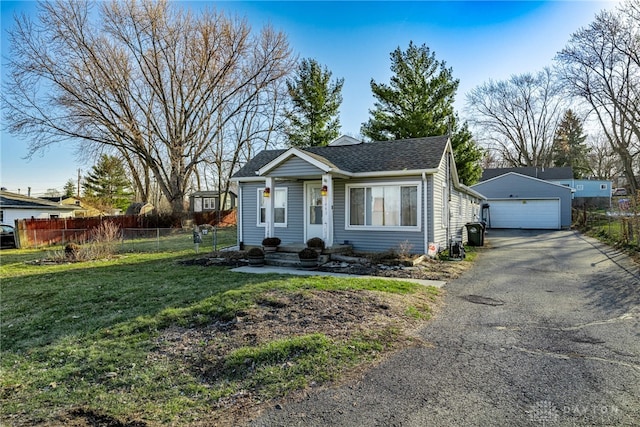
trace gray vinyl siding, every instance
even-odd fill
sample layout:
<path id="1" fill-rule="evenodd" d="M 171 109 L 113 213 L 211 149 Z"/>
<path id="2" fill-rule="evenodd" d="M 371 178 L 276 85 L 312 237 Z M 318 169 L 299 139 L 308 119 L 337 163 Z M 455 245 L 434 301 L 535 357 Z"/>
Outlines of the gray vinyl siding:
<path id="1" fill-rule="evenodd" d="M 468 241 L 467 231 L 465 225 L 470 222 L 475 222 L 479 221 L 479 200 L 478 200 L 470 195 L 453 189 L 451 212 L 452 212 L 451 227 L 452 238 L 456 238 L 466 242 Z"/>
<path id="2" fill-rule="evenodd" d="M 297 157 L 292 157 L 269 173 L 269 176 L 278 177 L 302 177 L 317 176 L 324 173 L 322 170 Z"/>
<path id="3" fill-rule="evenodd" d="M 445 170 L 446 164 L 445 160 L 447 156 L 443 156 L 438 172 L 434 175 L 432 192 L 434 201 L 433 202 L 433 231 L 429 237 L 429 242 L 439 243 L 441 251 L 442 250 L 446 249 L 448 244 L 447 239 L 447 229 L 444 225 L 442 215 L 444 202 L 443 195 L 443 184 L 447 182 L 447 175 Z"/>
<path id="4" fill-rule="evenodd" d="M 346 201 L 346 184 L 360 184 L 364 185 L 382 182 L 390 182 L 421 181 L 421 176 L 398 178 L 394 177 L 362 180 L 334 180 L 334 242 L 340 245 L 346 241 L 353 246 L 354 250 L 366 252 L 379 252 L 398 248 L 406 242 L 410 245 L 412 253 L 424 253 L 424 234 L 426 223 L 424 207 L 424 198 L 420 205 L 421 227 L 420 231 L 409 231 L 351 230 L 345 229 Z"/>
<path id="5" fill-rule="evenodd" d="M 559 198 L 561 203 L 561 228 L 569 228 L 571 224 L 571 189 L 563 186 L 516 174 L 508 174 L 479 183 L 473 186 L 473 189 L 484 195 L 488 199 L 528 199 Z"/>
<path id="6" fill-rule="evenodd" d="M 284 187 L 288 188 L 287 197 L 287 227 L 275 227 L 275 236 L 281 239 L 283 244 L 290 243 L 298 243 L 304 241 L 303 224 L 303 186 L 302 182 L 292 181 L 283 181 L 276 184 L 275 188 L 280 188 Z M 241 242 L 248 246 L 260 245 L 265 236 L 265 228 L 257 225 L 257 217 L 258 189 L 264 188 L 264 183 L 259 182 L 255 183 L 241 183 L 242 191 L 242 236 L 239 237 Z"/>

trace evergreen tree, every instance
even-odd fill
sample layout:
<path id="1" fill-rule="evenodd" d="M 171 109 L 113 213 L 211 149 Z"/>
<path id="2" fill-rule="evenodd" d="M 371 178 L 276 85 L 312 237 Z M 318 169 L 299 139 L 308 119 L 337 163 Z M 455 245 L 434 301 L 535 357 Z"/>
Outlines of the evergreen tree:
<path id="1" fill-rule="evenodd" d="M 331 80 L 332 73 L 313 59 L 303 59 L 299 65 L 295 77 L 287 81 L 287 88 L 291 101 L 291 108 L 284 113 L 287 120 L 285 132 L 291 146 L 303 147 L 314 146 L 323 146 L 339 136 L 340 124 L 338 114 L 342 98 L 341 91 L 344 83 L 344 79 Z"/>
<path id="2" fill-rule="evenodd" d="M 76 187 L 75 183 L 73 179 L 69 179 L 65 184 L 63 188 L 65 198 L 72 197 L 76 196 Z"/>
<path id="3" fill-rule="evenodd" d="M 580 119 L 574 114 L 572 110 L 567 110 L 555 133 L 553 148 L 553 162 L 555 167 L 564 167 L 568 166 L 572 167 L 574 178 L 579 179 L 583 178 L 589 171 L 588 152 L 588 148 L 585 143 L 587 136 L 583 134 L 583 128 Z"/>
<path id="4" fill-rule="evenodd" d="M 101 205 L 126 210 L 130 203 L 132 195 L 131 188 L 131 182 L 127 177 L 125 169 L 120 159 L 115 156 L 103 154 L 97 163 L 85 178 L 83 185 L 85 196 L 96 201 Z"/>
<path id="5" fill-rule="evenodd" d="M 453 106 L 454 98 L 460 81 L 453 78 L 452 69 L 446 67 L 445 61 L 438 61 L 434 53 L 425 45 L 417 46 L 410 42 L 408 49 L 403 52 L 399 47 L 391 53 L 391 70 L 394 74 L 388 84 L 380 84 L 371 79 L 371 89 L 376 100 L 373 110 L 369 110 L 371 117 L 368 122 L 363 124 L 361 130 L 363 135 L 373 140 L 388 140 L 435 136 L 450 134 L 453 150 L 460 179 L 467 184 L 475 183 L 481 175 L 480 163 L 482 152 L 473 139 L 466 123 L 459 124 Z"/>

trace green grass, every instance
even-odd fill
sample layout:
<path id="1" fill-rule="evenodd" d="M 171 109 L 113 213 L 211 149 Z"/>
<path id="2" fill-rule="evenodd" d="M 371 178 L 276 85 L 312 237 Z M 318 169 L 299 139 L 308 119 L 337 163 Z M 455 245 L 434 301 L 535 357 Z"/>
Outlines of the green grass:
<path id="1" fill-rule="evenodd" d="M 627 217 L 612 217 L 602 213 L 594 212 L 589 212 L 587 225 L 580 230 L 592 237 L 596 238 L 603 242 L 616 247 L 636 254 L 640 249 L 640 223 L 637 218 Z M 623 221 L 625 221 L 625 225 L 623 227 Z"/>
<path id="2" fill-rule="evenodd" d="M 179 260 L 195 256 L 192 248 L 173 252 L 129 253 L 110 260 L 50 265 L 27 263 L 47 257 L 48 251 L 10 250 L 0 253 L 1 298 L 0 303 L 0 423 L 12 424 L 16 419 L 23 423 L 56 422 L 58 416 L 74 408 L 86 409 L 121 419 L 142 419 L 152 424 L 187 425 L 196 419 L 208 419 L 218 401 L 248 390 L 263 399 L 285 395 L 294 390 L 336 378 L 347 369 L 376 357 L 399 338 L 398 331 L 378 331 L 341 342 L 321 334 L 287 337 L 261 345 L 236 349 L 220 360 L 216 377 L 206 381 L 186 363 L 159 354 L 156 339 L 165 328 L 176 326 L 201 326 L 230 319 L 268 297 L 268 291 L 305 292 L 309 290 L 368 290 L 398 294 L 425 293 L 432 300 L 438 290 L 402 281 L 240 274 L 223 268 L 182 265 Z M 428 318 L 428 307 L 407 308 L 408 317 Z"/>

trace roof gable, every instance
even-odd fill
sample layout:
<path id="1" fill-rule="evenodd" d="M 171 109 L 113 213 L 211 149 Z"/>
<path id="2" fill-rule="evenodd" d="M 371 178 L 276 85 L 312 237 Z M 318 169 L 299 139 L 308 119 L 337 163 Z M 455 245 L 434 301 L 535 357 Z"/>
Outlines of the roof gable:
<path id="1" fill-rule="evenodd" d="M 296 148 L 290 148 L 262 167 L 258 171 L 258 175 L 265 175 L 277 168 L 293 157 L 297 157 L 301 160 L 326 173 L 334 169 L 338 169 L 330 161 L 320 155 Z"/>
<path id="2" fill-rule="evenodd" d="M 572 190 L 570 187 L 552 182 L 529 176 L 513 172 L 509 172 L 481 182 L 472 186 L 471 188 L 484 194 L 485 193 L 490 191 L 486 190 L 494 184 L 505 180 L 514 186 L 525 184 L 526 185 L 534 185 L 539 186 L 556 187 L 571 192 Z"/>
<path id="3" fill-rule="evenodd" d="M 544 180 L 561 179 L 573 179 L 573 171 L 571 167 L 555 167 L 551 168 L 529 167 L 513 167 L 511 168 L 490 168 L 483 170 L 480 180 L 481 182 L 512 172 L 519 174 Z"/>
<path id="4" fill-rule="evenodd" d="M 345 135 L 343 135 L 338 138 L 332 141 L 327 145 L 331 146 L 348 145 L 353 145 L 362 144 L 363 142 L 352 137 Z"/>

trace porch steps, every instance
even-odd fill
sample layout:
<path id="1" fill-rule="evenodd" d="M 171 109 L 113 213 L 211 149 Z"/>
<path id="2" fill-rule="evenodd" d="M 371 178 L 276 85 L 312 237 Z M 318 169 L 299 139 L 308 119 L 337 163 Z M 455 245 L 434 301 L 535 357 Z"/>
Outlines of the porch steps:
<path id="1" fill-rule="evenodd" d="M 301 266 L 298 256 L 298 252 L 304 248 L 306 244 L 300 243 L 294 243 L 279 246 L 276 252 L 265 252 L 265 263 L 266 265 L 296 268 L 300 268 Z M 329 262 L 331 253 L 343 253 L 351 251 L 352 247 L 349 245 L 337 245 L 337 246 L 325 249 L 319 258 L 319 265 Z"/>

